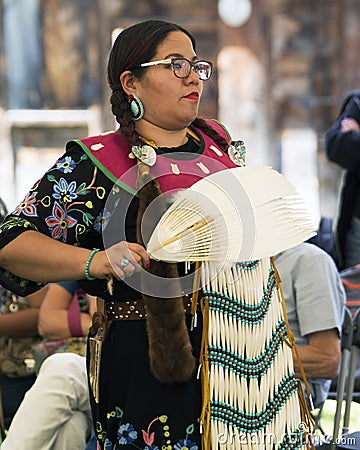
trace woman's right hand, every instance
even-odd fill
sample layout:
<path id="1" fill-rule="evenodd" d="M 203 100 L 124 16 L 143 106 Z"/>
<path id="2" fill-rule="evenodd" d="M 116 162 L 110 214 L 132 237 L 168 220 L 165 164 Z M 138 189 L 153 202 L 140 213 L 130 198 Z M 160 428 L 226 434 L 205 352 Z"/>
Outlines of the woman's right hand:
<path id="1" fill-rule="evenodd" d="M 93 257 L 89 266 L 89 273 L 90 275 L 100 279 L 108 278 L 110 275 L 121 281 L 126 277 L 130 277 L 134 272 L 138 272 L 142 268 L 148 268 L 150 263 L 150 258 L 144 247 L 139 244 L 122 241 L 105 250 L 98 252 Z"/>

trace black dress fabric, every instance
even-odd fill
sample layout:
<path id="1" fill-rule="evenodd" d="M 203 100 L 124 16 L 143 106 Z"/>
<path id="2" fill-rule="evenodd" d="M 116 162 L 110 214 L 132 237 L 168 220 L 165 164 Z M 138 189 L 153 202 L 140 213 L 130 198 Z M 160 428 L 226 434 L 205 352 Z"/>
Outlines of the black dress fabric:
<path id="1" fill-rule="evenodd" d="M 111 325 L 103 345 L 102 354 L 102 365 L 100 377 L 100 401 L 98 405 L 91 396 L 91 401 L 93 413 L 97 420 L 95 428 L 99 440 L 103 440 L 105 449 L 136 448 L 156 449 L 167 448 L 175 448 L 179 450 L 184 447 L 195 450 L 200 447 L 199 426 L 198 419 L 200 414 L 201 400 L 201 390 L 200 381 L 195 373 L 189 382 L 176 385 L 168 385 L 158 382 L 150 371 L 149 360 L 147 354 L 147 347 L 146 323 L 143 319 L 132 321 L 114 321 Z M 201 322 L 190 335 L 195 355 L 199 356 L 199 347 L 201 339 Z M 190 323 L 189 316 L 186 323 Z"/>

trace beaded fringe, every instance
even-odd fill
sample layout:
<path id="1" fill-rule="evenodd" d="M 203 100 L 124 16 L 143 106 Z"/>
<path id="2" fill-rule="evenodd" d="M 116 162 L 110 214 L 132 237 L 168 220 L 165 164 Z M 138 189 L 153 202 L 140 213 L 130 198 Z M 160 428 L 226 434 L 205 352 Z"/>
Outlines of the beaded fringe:
<path id="1" fill-rule="evenodd" d="M 312 424 L 303 396 L 299 395 L 299 383 L 295 376 L 286 313 L 283 308 L 283 300 L 278 285 L 278 276 L 269 259 L 243 263 L 238 263 L 219 271 L 213 262 L 202 262 L 201 271 L 202 284 L 205 297 L 202 301 L 204 324 L 201 359 L 201 373 L 203 393 L 203 404 L 201 418 L 202 443 L 204 450 L 229 449 L 261 450 L 265 449 L 304 449 L 313 448 L 310 437 Z"/>

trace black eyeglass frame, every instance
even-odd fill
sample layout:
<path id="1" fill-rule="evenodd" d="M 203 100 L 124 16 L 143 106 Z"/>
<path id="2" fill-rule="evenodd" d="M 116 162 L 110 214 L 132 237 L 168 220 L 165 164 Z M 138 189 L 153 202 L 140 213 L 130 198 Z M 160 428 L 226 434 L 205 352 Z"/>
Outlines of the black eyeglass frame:
<path id="1" fill-rule="evenodd" d="M 186 78 L 190 75 L 192 68 L 199 77 L 201 81 L 206 81 L 211 78 L 213 66 L 212 62 L 204 60 L 198 60 L 193 62 L 185 58 L 181 57 L 177 57 L 175 58 L 171 58 L 162 60 L 152 61 L 140 64 L 138 67 L 142 68 L 147 67 L 159 65 L 171 65 L 173 73 L 176 77 L 181 79 Z M 189 65 L 189 69 L 187 74 L 183 76 L 179 76 L 176 72 L 175 65 L 177 61 L 186 61 Z M 210 74 L 207 78 L 202 78 L 198 68 L 199 64 L 204 64 L 204 63 L 208 65 Z"/>

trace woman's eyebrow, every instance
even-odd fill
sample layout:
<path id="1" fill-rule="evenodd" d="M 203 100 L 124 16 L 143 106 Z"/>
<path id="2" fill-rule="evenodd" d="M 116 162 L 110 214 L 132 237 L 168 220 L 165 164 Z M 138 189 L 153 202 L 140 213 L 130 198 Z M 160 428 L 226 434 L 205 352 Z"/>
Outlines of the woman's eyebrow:
<path id="1" fill-rule="evenodd" d="M 177 58 L 185 58 L 184 55 L 177 53 L 170 53 L 172 54 L 168 54 L 164 59 Z M 191 60 L 191 61 L 195 61 L 199 59 L 197 55 L 195 55 Z"/>

